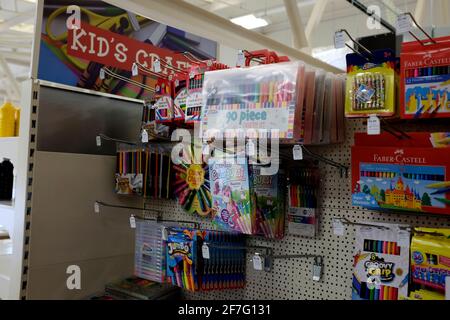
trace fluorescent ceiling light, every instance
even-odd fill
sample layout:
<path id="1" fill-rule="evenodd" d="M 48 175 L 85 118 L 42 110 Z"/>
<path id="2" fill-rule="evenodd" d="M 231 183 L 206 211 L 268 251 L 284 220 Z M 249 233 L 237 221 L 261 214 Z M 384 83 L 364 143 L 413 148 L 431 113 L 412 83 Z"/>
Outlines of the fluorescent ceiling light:
<path id="1" fill-rule="evenodd" d="M 247 29 L 253 29 L 266 26 L 268 25 L 268 21 L 262 18 L 258 18 L 254 15 L 252 14 L 248 14 L 250 15 L 247 15 L 230 19 L 230 21 Z"/>
<path id="2" fill-rule="evenodd" d="M 14 26 L 9 29 L 12 30 L 20 32 L 29 33 L 34 33 L 34 25 L 29 23 L 21 23 L 19 24 Z"/>

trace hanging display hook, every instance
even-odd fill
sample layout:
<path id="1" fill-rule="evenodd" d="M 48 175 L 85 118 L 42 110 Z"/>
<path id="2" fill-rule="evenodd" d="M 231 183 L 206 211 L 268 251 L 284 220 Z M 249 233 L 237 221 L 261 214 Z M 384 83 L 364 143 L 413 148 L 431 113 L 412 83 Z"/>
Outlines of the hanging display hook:
<path id="1" fill-rule="evenodd" d="M 371 58 L 374 58 L 374 56 L 372 52 L 360 43 L 353 38 L 346 29 L 341 29 L 337 32 L 343 32 L 348 36 L 351 41 L 359 47 L 363 49 L 366 53 L 370 55 Z M 362 57 L 367 60 L 369 60 L 368 58 L 363 55 L 358 51 L 354 48 L 350 46 L 347 44 L 345 44 L 346 46 L 354 52 Z"/>
<path id="2" fill-rule="evenodd" d="M 414 17 L 410 12 L 403 13 L 409 16 L 412 20 L 417 28 L 429 39 L 427 42 L 431 42 L 436 45 L 436 41 L 420 26 L 417 22 Z M 409 31 L 409 34 L 415 38 L 422 46 L 425 46 L 428 45 L 421 40 L 411 31 Z"/>
<path id="3" fill-rule="evenodd" d="M 155 89 L 131 79 L 126 78 L 112 71 L 108 68 L 107 67 L 103 67 L 100 72 L 100 77 L 101 79 L 105 79 L 105 75 L 109 75 L 109 76 L 128 83 L 134 85 L 150 92 L 154 94 L 155 93 Z"/>

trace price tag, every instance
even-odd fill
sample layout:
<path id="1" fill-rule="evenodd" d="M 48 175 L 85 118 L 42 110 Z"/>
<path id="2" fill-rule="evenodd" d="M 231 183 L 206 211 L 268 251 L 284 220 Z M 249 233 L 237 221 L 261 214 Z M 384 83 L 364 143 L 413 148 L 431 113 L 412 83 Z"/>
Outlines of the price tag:
<path id="1" fill-rule="evenodd" d="M 337 49 L 344 48 L 345 46 L 345 33 L 342 31 L 338 31 L 336 32 L 335 33 L 334 40 L 335 48 Z"/>
<path id="2" fill-rule="evenodd" d="M 141 134 L 142 142 L 143 143 L 148 143 L 149 141 L 149 136 L 147 130 L 143 129 Z"/>
<path id="3" fill-rule="evenodd" d="M 168 235 L 168 233 L 166 227 L 163 227 L 162 230 L 162 239 L 163 241 L 167 241 Z"/>
<path id="4" fill-rule="evenodd" d="M 345 232 L 345 226 L 340 219 L 335 219 L 337 218 L 333 219 L 333 231 L 334 235 L 339 236 L 343 236 Z"/>
<path id="5" fill-rule="evenodd" d="M 133 229 L 137 228 L 136 227 L 136 220 L 133 214 L 132 216 L 131 214 L 130 219 L 130 227 Z"/>
<path id="6" fill-rule="evenodd" d="M 159 59 L 157 59 L 153 62 L 153 66 L 154 72 L 158 73 L 161 72 L 161 64 Z"/>
<path id="7" fill-rule="evenodd" d="M 94 211 L 95 213 L 99 213 L 100 211 L 100 206 L 98 202 L 95 202 L 94 205 Z"/>
<path id="8" fill-rule="evenodd" d="M 381 131 L 380 119 L 375 115 L 370 115 L 370 116 L 367 122 L 367 134 L 370 135 L 380 135 Z"/>
<path id="9" fill-rule="evenodd" d="M 404 230 L 399 230 L 398 233 L 398 237 L 397 241 L 399 246 L 402 247 L 408 247 L 410 243 L 410 234 L 408 231 Z"/>
<path id="10" fill-rule="evenodd" d="M 245 55 L 243 51 L 244 50 L 239 50 L 238 52 L 236 66 L 239 67 L 243 67 L 245 63 Z"/>
<path id="11" fill-rule="evenodd" d="M 138 74 L 138 65 L 135 63 L 133 63 L 132 70 L 132 76 L 137 76 Z"/>
<path id="12" fill-rule="evenodd" d="M 397 17 L 396 26 L 396 33 L 398 34 L 402 34 L 410 32 L 412 29 L 412 22 L 410 16 L 407 14 L 401 14 Z"/>
<path id="13" fill-rule="evenodd" d="M 253 156 L 255 155 L 255 146 L 252 140 L 249 140 L 247 144 L 247 152 L 248 156 L 252 157 Z"/>
<path id="14" fill-rule="evenodd" d="M 210 259 L 210 254 L 208 245 L 205 242 L 202 246 L 202 255 L 204 259 Z"/>
<path id="15" fill-rule="evenodd" d="M 100 141 L 102 141 L 100 136 L 96 136 L 96 144 L 99 148 L 101 146 L 102 142 Z"/>
<path id="16" fill-rule="evenodd" d="M 445 281 L 445 300 L 450 300 L 450 276 L 446 276 Z"/>
<path id="17" fill-rule="evenodd" d="M 178 79 L 176 79 L 175 81 L 175 85 L 177 88 L 180 84 Z"/>
<path id="18" fill-rule="evenodd" d="M 252 260 L 253 262 L 253 266 L 254 270 L 261 271 L 263 270 L 263 261 L 262 257 L 258 255 L 254 255 Z"/>
<path id="19" fill-rule="evenodd" d="M 192 79 L 195 77 L 195 73 L 191 71 L 189 74 L 189 78 Z"/>
<path id="20" fill-rule="evenodd" d="M 293 159 L 296 160 L 303 160 L 303 150 L 301 146 L 299 145 L 295 145 L 293 148 Z"/>
<path id="21" fill-rule="evenodd" d="M 105 79 L 106 73 L 105 75 L 105 70 L 102 68 L 101 67 L 99 74 L 100 79 L 103 80 Z"/>
<path id="22" fill-rule="evenodd" d="M 203 146 L 202 154 L 205 155 L 209 155 L 210 153 L 210 149 L 209 144 L 207 144 Z"/>

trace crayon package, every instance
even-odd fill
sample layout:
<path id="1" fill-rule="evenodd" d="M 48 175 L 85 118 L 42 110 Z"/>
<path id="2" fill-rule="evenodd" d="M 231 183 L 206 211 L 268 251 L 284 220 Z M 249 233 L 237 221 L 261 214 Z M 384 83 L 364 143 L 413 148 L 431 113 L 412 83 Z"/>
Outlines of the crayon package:
<path id="1" fill-rule="evenodd" d="M 373 51 L 373 57 L 369 59 L 357 54 L 348 54 L 346 59 L 347 61 L 347 76 L 345 106 L 345 115 L 348 117 L 367 117 L 371 115 L 375 115 L 385 117 L 393 116 L 396 112 L 397 96 L 397 81 L 398 60 L 390 49 Z"/>
<path id="2" fill-rule="evenodd" d="M 399 228 L 408 227 L 397 225 L 371 222 L 370 224 L 375 226 L 356 226 L 356 238 L 353 271 L 352 300 L 395 300 L 404 299 L 408 296 L 409 264 L 409 231 L 402 230 L 404 241 L 399 241 Z"/>
<path id="3" fill-rule="evenodd" d="M 437 300 L 445 300 L 445 278 L 450 276 L 450 229 L 430 228 L 415 228 L 415 233 L 412 239 L 411 246 L 411 279 L 413 284 L 422 290 L 421 299 L 426 300 L 430 299 Z"/>
<path id="4" fill-rule="evenodd" d="M 155 103 L 154 103 L 156 123 L 171 123 L 174 119 L 174 108 L 173 104 L 171 83 L 170 80 L 159 78 L 157 84 L 155 88 L 156 93 L 155 94 Z"/>
<path id="5" fill-rule="evenodd" d="M 413 42 L 403 43 L 401 57 L 401 82 L 400 86 L 401 98 L 401 116 L 405 119 L 430 118 L 439 118 L 450 117 L 450 36 L 445 37 L 434 38 L 434 43 L 429 43 L 425 46 L 416 41 Z"/>
<path id="6" fill-rule="evenodd" d="M 258 235 L 262 235 L 267 238 L 277 239 L 281 239 L 284 237 L 285 205 L 284 183 L 283 174 L 280 172 L 274 175 L 260 175 L 261 169 L 255 165 L 252 170 L 252 185 L 256 200 L 256 215 L 254 227 L 254 234 Z"/>
<path id="7" fill-rule="evenodd" d="M 450 154 L 446 149 L 433 147 L 431 138 L 443 135 L 434 133 L 409 133 L 411 139 L 401 140 L 387 133 L 375 137 L 358 132 L 355 136 L 355 144 L 352 148 L 352 205 L 378 210 L 401 210 L 415 212 L 426 212 L 438 214 L 450 214 Z"/>
<path id="8" fill-rule="evenodd" d="M 254 193 L 251 187 L 251 173 L 246 159 L 243 159 L 243 163 L 226 163 L 223 159 L 217 158 L 211 158 L 209 161 L 212 196 L 214 215 L 213 222 L 220 230 L 227 231 L 232 231 L 247 234 L 253 234 L 255 227 L 256 208 L 255 201 L 256 201 Z"/>

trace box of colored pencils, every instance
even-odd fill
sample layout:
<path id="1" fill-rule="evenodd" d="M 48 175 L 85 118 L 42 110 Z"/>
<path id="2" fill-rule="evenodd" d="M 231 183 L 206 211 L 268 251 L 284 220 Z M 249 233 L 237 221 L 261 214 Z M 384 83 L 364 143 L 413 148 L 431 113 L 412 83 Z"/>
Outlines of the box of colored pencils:
<path id="1" fill-rule="evenodd" d="M 369 224 L 374 226 L 356 226 L 356 236 L 352 290 L 352 300 L 395 300 L 402 299 L 408 296 L 409 264 L 409 232 L 402 229 L 404 239 L 400 242 L 399 229 L 407 226 L 402 226 L 390 224 L 369 222 Z M 385 228 L 383 229 L 375 226 L 380 226 Z"/>
<path id="2" fill-rule="evenodd" d="M 262 235 L 267 238 L 273 238 L 280 239 L 284 237 L 285 205 L 285 189 L 283 181 L 284 181 L 282 173 L 280 173 L 273 175 L 261 175 L 259 167 L 254 166 L 253 169 L 252 180 L 253 188 L 256 198 L 256 216 L 254 225 L 255 229 L 254 233 L 258 235 Z"/>
<path id="3" fill-rule="evenodd" d="M 253 234 L 254 228 L 254 218 L 256 215 L 255 197 L 251 187 L 251 181 L 249 167 L 246 159 L 243 164 L 235 163 L 225 163 L 223 158 L 211 158 L 209 161 L 211 186 L 214 216 L 213 222 L 220 230 L 227 231 L 232 231 L 247 234 Z"/>
<path id="4" fill-rule="evenodd" d="M 437 118 L 450 117 L 450 36 L 445 37 L 434 38 L 435 43 L 429 43 L 425 46 L 416 41 L 403 44 L 401 56 L 401 116 L 406 119 L 427 118 Z"/>
<path id="5" fill-rule="evenodd" d="M 142 195 L 144 187 L 144 175 L 146 171 L 145 154 L 147 153 L 143 150 L 131 149 L 120 147 L 116 154 L 115 192 L 121 195 L 134 195 L 132 194 Z"/>
<path id="6" fill-rule="evenodd" d="M 387 134 L 377 137 L 381 141 L 375 142 L 376 146 L 370 146 L 372 139 L 362 139 L 368 135 L 363 134 L 362 137 L 355 137 L 356 145 L 352 147 L 352 201 L 353 205 L 379 210 L 401 210 L 415 212 L 426 212 L 438 214 L 450 214 L 450 153 L 445 148 L 432 148 L 430 140 L 427 142 L 430 147 L 424 147 L 430 136 L 429 132 L 421 134 L 411 134 L 412 139 L 405 142 Z M 418 147 L 408 146 L 417 143 Z M 401 147 L 402 142 L 408 147 Z M 386 146 L 379 146 L 383 142 Z"/>

